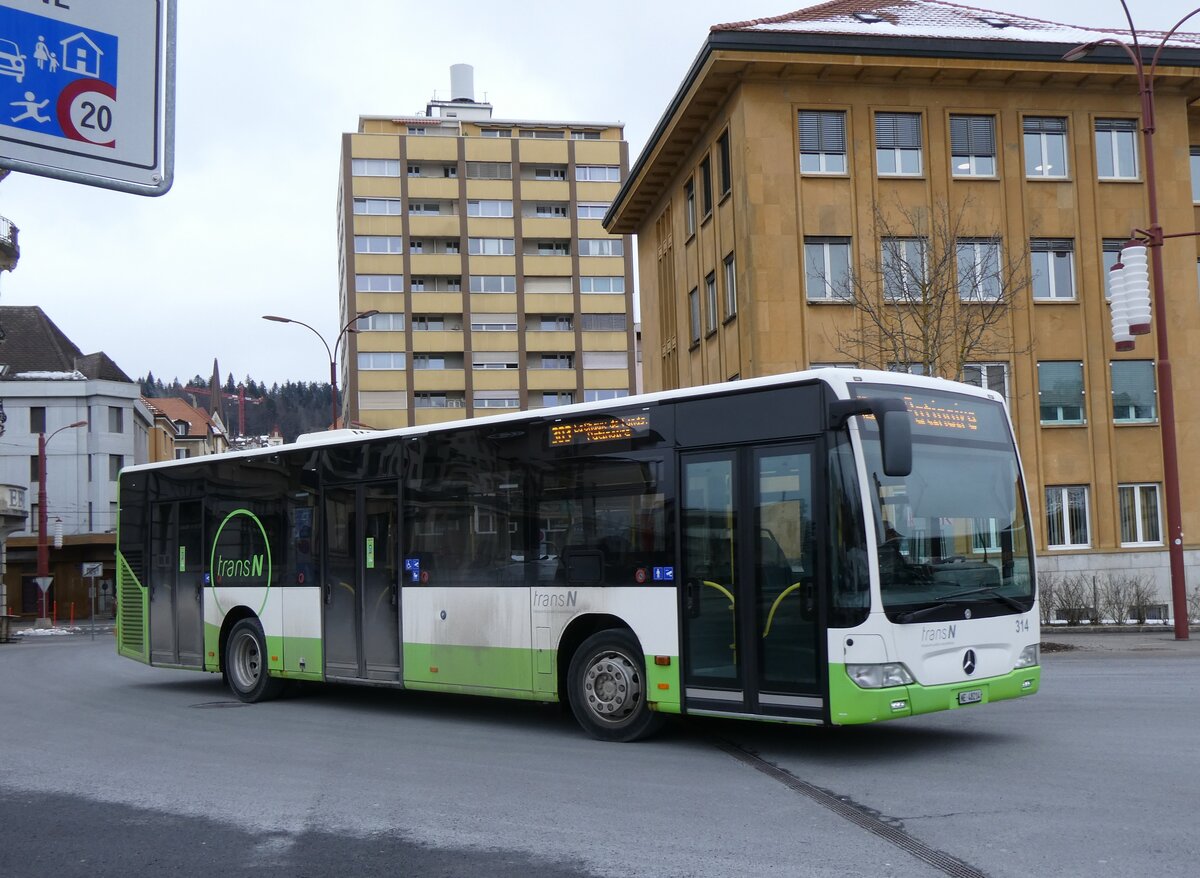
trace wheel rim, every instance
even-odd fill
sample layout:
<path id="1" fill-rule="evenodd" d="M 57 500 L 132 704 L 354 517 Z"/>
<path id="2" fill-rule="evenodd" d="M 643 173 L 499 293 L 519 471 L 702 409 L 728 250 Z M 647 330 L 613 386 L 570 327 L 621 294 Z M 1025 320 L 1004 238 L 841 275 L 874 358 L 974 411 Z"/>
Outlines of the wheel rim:
<path id="1" fill-rule="evenodd" d="M 607 650 L 594 657 L 585 671 L 583 682 L 586 703 L 594 718 L 609 724 L 618 724 L 628 719 L 637 709 L 641 702 L 642 688 L 640 672 L 636 664 L 626 655 L 616 650 Z"/>
<path id="2" fill-rule="evenodd" d="M 258 682 L 262 671 L 262 655 L 255 637 L 247 632 L 238 632 L 229 646 L 230 663 L 229 672 L 231 679 L 238 690 L 244 692 L 252 691 Z"/>

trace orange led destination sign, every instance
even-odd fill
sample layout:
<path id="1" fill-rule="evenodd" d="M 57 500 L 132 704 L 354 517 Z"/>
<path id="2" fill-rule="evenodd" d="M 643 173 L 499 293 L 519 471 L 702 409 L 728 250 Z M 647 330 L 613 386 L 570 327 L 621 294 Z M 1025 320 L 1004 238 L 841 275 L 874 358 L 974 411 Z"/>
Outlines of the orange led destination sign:
<path id="1" fill-rule="evenodd" d="M 957 407 L 949 408 L 924 402 L 917 402 L 910 398 L 905 399 L 914 421 L 914 425 L 939 429 L 973 431 L 979 430 L 978 417 L 973 409 Z"/>
<path id="2" fill-rule="evenodd" d="M 649 435 L 649 416 L 644 414 L 619 417 L 613 416 L 601 416 L 589 419 L 550 425 L 549 446 L 554 447 L 588 444 L 641 437 Z"/>

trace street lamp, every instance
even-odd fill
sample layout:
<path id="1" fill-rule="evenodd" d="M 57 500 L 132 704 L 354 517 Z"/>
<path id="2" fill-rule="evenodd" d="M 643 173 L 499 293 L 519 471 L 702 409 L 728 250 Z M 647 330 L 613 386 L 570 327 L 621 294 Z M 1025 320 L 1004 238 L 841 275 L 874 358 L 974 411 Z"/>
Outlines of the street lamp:
<path id="1" fill-rule="evenodd" d="M 331 429 L 336 428 L 338 420 L 337 357 L 338 347 L 347 334 L 357 332 L 353 325 L 359 320 L 381 313 L 376 309 L 358 312 L 339 332 L 332 349 L 320 332 L 310 325 L 295 319 L 272 315 L 263 315 L 262 319 L 275 322 L 296 324 L 305 327 L 316 335 L 325 347 L 330 363 L 330 377 L 332 404 L 332 422 Z"/>
<path id="2" fill-rule="evenodd" d="M 38 476 L 39 486 L 38 497 L 39 507 L 38 512 L 37 581 L 42 599 L 41 612 L 36 624 L 40 627 L 49 627 L 47 608 L 48 589 L 53 582 L 49 572 L 49 563 L 47 495 L 47 469 L 46 448 L 49 441 L 62 431 L 88 425 L 88 420 L 81 420 L 56 429 L 47 436 L 44 431 L 39 433 L 38 456 Z"/>
<path id="3" fill-rule="evenodd" d="M 1175 636 L 1178 641 L 1189 639 L 1186 583 L 1183 550 L 1182 519 L 1172 374 L 1168 351 L 1166 308 L 1162 257 L 1163 231 L 1159 223 L 1153 140 L 1155 128 L 1154 107 L 1154 76 L 1162 52 L 1170 39 L 1187 20 L 1200 13 L 1198 8 L 1179 20 L 1163 37 L 1154 53 L 1148 71 L 1144 64 L 1137 32 L 1125 0 L 1120 0 L 1129 26 L 1133 48 L 1116 39 L 1104 38 L 1075 47 L 1063 55 L 1063 61 L 1077 61 L 1101 45 L 1115 45 L 1128 55 L 1135 69 L 1141 104 L 1141 128 L 1143 136 L 1148 194 L 1149 228 L 1134 232 L 1144 236 L 1150 255 L 1153 284 L 1154 322 L 1157 347 L 1157 375 L 1160 410 L 1164 487 L 1166 498 L 1167 530 Z"/>

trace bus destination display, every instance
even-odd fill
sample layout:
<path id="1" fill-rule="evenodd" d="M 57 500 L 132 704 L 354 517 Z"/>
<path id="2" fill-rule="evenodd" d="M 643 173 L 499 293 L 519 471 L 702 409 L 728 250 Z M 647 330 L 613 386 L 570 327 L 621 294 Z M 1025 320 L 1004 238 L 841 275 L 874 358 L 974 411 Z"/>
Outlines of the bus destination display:
<path id="1" fill-rule="evenodd" d="M 649 435 L 649 416 L 645 414 L 618 416 L 599 416 L 581 420 L 552 424 L 549 431 L 549 447 L 557 447 L 590 444 L 645 437 Z"/>

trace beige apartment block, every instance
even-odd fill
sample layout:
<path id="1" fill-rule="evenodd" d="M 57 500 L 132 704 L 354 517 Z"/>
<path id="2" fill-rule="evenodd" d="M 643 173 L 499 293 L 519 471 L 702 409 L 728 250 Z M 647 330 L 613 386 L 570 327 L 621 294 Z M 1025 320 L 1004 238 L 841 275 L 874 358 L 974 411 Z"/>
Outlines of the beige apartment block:
<path id="1" fill-rule="evenodd" d="M 474 101 L 471 67 L 453 66 L 451 101 L 430 101 L 423 116 L 361 116 L 357 133 L 343 134 L 339 204 L 341 259 L 340 311 L 343 325 L 367 310 L 380 312 L 359 321 L 340 364 L 346 421 L 387 428 L 626 396 L 635 385 L 632 237 L 608 234 L 601 223 L 628 172 L 628 149 L 621 124 L 493 119 L 491 104 Z"/>
<path id="2" fill-rule="evenodd" d="M 1169 602 L 1167 537 L 1155 334 L 1138 336 L 1134 351 L 1118 352 L 1111 337 L 1106 278 L 1124 240 L 1149 223 L 1147 174 L 1137 81 L 1127 52 L 1103 45 L 1082 60 L 1064 61 L 1066 51 L 1111 34 L 932 0 L 847 1 L 805 8 L 787 15 L 714 26 L 604 221 L 610 233 L 637 235 L 645 386 L 651 391 L 835 364 L 923 370 L 927 364 L 885 353 L 864 302 L 896 318 L 884 277 L 888 266 L 949 273 L 952 297 L 936 313 L 966 319 L 995 294 L 970 285 L 993 263 L 1023 268 L 1007 277 L 1010 296 L 967 357 L 940 364 L 939 375 L 995 388 L 1008 401 L 1025 467 L 1042 571 L 1103 582 L 1111 576 L 1142 577 L 1156 584 L 1164 613 Z M 1166 315 L 1174 380 L 1188 593 L 1200 588 L 1200 486 L 1192 462 L 1200 458 L 1200 319 L 1198 238 L 1181 237 L 1164 243 Z M 1200 34 L 1178 34 L 1163 52 L 1157 72 L 1154 144 L 1160 221 L 1167 235 L 1194 232 L 1200 214 Z M 948 217 L 952 234 L 938 239 L 939 220 Z M 1162 34 L 1146 34 L 1142 45 L 1157 46 Z"/>

